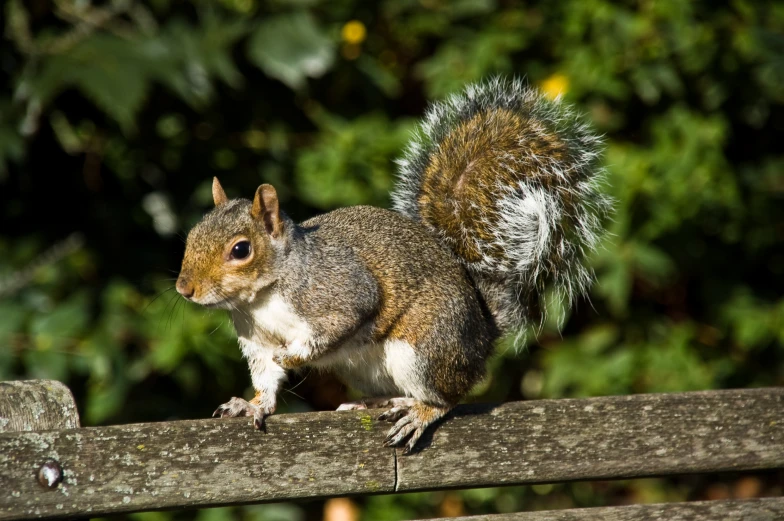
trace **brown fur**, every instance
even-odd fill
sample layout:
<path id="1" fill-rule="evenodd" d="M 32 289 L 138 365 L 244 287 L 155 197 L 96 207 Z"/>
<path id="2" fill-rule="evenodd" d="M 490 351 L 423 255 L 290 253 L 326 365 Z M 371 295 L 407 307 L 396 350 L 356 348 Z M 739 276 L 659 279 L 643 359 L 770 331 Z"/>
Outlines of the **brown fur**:
<path id="1" fill-rule="evenodd" d="M 471 234 L 490 244 L 493 238 L 492 230 L 497 216 L 494 211 L 500 187 L 515 187 L 520 180 L 535 177 L 547 187 L 557 182 L 553 177 L 542 175 L 540 166 L 531 164 L 529 169 L 520 169 L 519 163 L 512 165 L 509 159 L 532 155 L 562 161 L 570 151 L 555 132 L 542 132 L 543 122 L 532 120 L 506 109 L 496 109 L 478 113 L 468 120 L 461 123 L 440 143 L 424 172 L 421 189 L 417 201 L 420 214 L 424 223 L 445 236 L 456 253 L 470 263 L 481 261 L 482 253 L 475 242 L 466 240 L 465 226 L 471 227 Z M 490 245 L 483 252 L 494 257 L 503 257 L 503 249 Z"/>
<path id="2" fill-rule="evenodd" d="M 262 404 L 264 400 L 264 396 L 262 392 L 260 391 L 256 391 L 254 398 L 250 400 L 250 403 L 257 406 Z"/>
<path id="3" fill-rule="evenodd" d="M 178 287 L 187 283 L 194 285 L 194 300 L 199 300 L 211 292 L 218 292 L 222 295 L 231 297 L 247 287 L 247 281 L 269 278 L 273 253 L 269 245 L 269 238 L 266 233 L 258 233 L 265 228 L 263 224 L 251 217 L 249 201 L 239 199 L 220 204 L 192 229 L 188 236 L 185 253 L 178 283 Z M 251 254 L 245 262 L 228 263 L 227 260 L 232 247 L 240 238 L 251 241 Z"/>
<path id="4" fill-rule="evenodd" d="M 349 247 L 372 276 L 378 291 L 377 303 L 372 319 L 372 341 L 403 340 L 420 352 L 429 377 L 443 404 L 456 404 L 484 374 L 484 361 L 490 354 L 497 331 L 470 280 L 468 273 L 443 245 L 414 222 L 393 212 L 371 207 L 354 207 L 340 209 L 307 221 L 302 225 L 305 231 L 315 227 L 328 240 L 340 241 Z M 328 298 L 339 305 L 343 297 L 343 287 L 334 287 Z M 319 300 L 322 312 L 329 312 L 332 304 Z M 349 287 L 348 292 L 357 292 Z"/>

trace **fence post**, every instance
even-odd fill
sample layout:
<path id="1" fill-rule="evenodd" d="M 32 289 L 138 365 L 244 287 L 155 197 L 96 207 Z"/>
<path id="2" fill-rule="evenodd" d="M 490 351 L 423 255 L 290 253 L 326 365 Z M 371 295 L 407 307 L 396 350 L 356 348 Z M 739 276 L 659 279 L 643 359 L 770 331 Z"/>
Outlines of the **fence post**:
<path id="1" fill-rule="evenodd" d="M 80 424 L 78 413 L 72 393 L 64 384 L 53 380 L 26 380 L 0 382 L 0 433 L 9 432 L 53 430 L 79 428 Z"/>

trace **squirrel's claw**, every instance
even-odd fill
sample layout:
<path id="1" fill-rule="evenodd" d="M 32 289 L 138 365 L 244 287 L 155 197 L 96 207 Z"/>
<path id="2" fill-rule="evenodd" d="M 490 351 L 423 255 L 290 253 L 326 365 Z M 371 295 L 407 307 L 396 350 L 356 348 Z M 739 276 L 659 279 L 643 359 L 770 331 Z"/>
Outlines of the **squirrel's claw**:
<path id="1" fill-rule="evenodd" d="M 413 419 L 409 416 L 403 416 L 390 430 L 385 440 L 384 444 L 387 446 L 399 446 L 405 438 L 414 431 L 417 427 Z"/>
<path id="2" fill-rule="evenodd" d="M 403 455 L 407 455 L 411 454 L 414 450 L 415 446 L 418 442 L 425 430 L 425 428 L 419 428 L 414 431 L 405 447 L 403 451 Z"/>
<path id="3" fill-rule="evenodd" d="M 403 445 L 407 439 L 403 453 L 407 455 L 411 453 L 428 427 L 440 419 L 448 413 L 451 408 L 427 405 L 420 402 L 412 406 L 396 406 L 380 415 L 379 420 L 396 422 L 389 432 L 383 445 L 390 447 L 398 447 Z"/>
<path id="4" fill-rule="evenodd" d="M 266 432 L 265 419 L 274 411 L 240 398 L 233 397 L 230 401 L 219 406 L 213 414 L 213 417 L 218 417 L 222 418 L 231 417 L 239 417 L 244 416 L 249 417 L 253 417 L 253 425 L 258 430 Z"/>
<path id="5" fill-rule="evenodd" d="M 253 420 L 254 427 L 258 430 L 266 433 L 266 425 L 265 418 L 270 414 L 265 414 L 263 410 L 259 407 L 253 415 L 254 421 Z"/>

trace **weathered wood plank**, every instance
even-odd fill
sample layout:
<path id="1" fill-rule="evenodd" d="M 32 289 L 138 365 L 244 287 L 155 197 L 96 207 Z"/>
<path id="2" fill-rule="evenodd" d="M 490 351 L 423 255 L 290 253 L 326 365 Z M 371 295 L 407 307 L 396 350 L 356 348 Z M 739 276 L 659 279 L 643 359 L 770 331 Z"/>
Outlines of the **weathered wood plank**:
<path id="1" fill-rule="evenodd" d="M 373 420 L 377 412 L 306 413 L 269 417 L 267 434 L 256 432 L 247 419 L 186 421 L 26 433 L 0 434 L 0 519 L 97 515 L 155 509 L 192 507 L 371 493 L 591 479 L 606 479 L 731 470 L 784 468 L 784 388 L 511 403 L 497 406 L 463 406 L 425 441 L 430 443 L 419 453 L 407 457 L 381 447 L 388 425 Z M 39 483 L 39 468 L 49 460 L 50 469 L 62 468 L 63 481 L 50 491 Z"/>
<path id="2" fill-rule="evenodd" d="M 555 511 L 546 511 L 472 516 L 453 518 L 443 518 L 434 521 L 505 521 L 778 521 L 784 518 L 784 498 L 764 498 L 760 499 L 708 501 L 624 506 L 574 509 Z"/>
<path id="3" fill-rule="evenodd" d="M 431 488 L 464 488 L 496 485 L 595 479 L 610 479 L 691 473 L 784 468 L 784 388 L 639 395 L 584 399 L 548 400 L 510 403 L 498 406 L 468 406 L 460 409 L 433 434 L 430 446 L 419 454 L 398 458 L 398 492 Z"/>
<path id="4" fill-rule="evenodd" d="M 267 419 L 267 434 L 255 430 L 248 419 L 199 420 L 0 435 L 0 519 L 18 519 L 38 517 L 93 517 L 104 514 L 170 508 L 179 508 L 394 491 L 395 455 L 391 449 L 382 449 L 383 430 L 362 410 L 337 414 L 304 413 L 277 416 Z M 52 490 L 43 486 L 38 479 L 40 465 L 52 460 L 62 469 L 64 480 Z"/>
<path id="5" fill-rule="evenodd" d="M 72 393 L 67 387 L 58 381 L 50 380 L 27 380 L 25 381 L 14 381 L 0 382 L 0 432 L 37 431 L 56 429 L 79 428 L 79 417 Z"/>

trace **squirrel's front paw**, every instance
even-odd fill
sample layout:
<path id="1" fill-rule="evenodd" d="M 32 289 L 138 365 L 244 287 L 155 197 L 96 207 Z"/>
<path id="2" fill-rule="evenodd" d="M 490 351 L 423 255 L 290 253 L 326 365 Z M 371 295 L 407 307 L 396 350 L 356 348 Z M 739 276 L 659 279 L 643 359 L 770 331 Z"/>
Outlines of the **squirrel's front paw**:
<path id="1" fill-rule="evenodd" d="M 254 418 L 254 427 L 259 430 L 265 430 L 265 418 L 274 412 L 274 407 L 265 407 L 245 400 L 241 398 L 233 397 L 230 401 L 219 406 L 214 412 L 212 416 L 221 418 L 232 417 L 238 417 L 245 416 Z"/>

